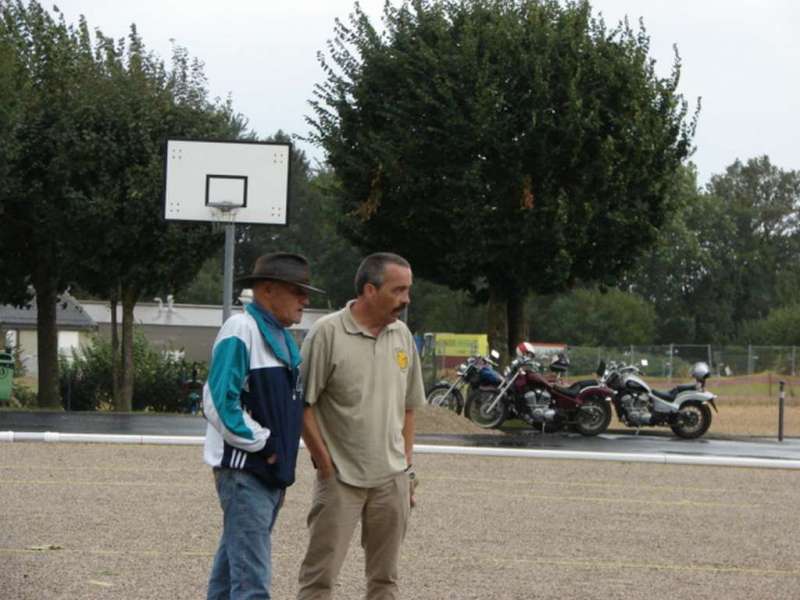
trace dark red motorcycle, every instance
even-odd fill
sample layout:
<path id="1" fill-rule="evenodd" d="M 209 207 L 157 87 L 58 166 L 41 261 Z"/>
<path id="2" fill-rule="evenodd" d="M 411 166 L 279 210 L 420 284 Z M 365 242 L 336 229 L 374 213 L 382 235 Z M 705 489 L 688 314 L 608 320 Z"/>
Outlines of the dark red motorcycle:
<path id="1" fill-rule="evenodd" d="M 544 431 L 555 431 L 573 426 L 580 434 L 587 436 L 598 435 L 607 429 L 612 416 L 611 402 L 613 391 L 593 380 L 578 381 L 568 386 L 563 384 L 561 377 L 570 364 L 564 354 L 555 357 L 549 366 L 555 377 L 547 378 L 541 372 L 541 366 L 534 359 L 534 347 L 528 342 L 522 342 L 516 348 L 516 357 L 506 370 L 505 377 L 499 386 L 484 386 L 471 392 L 465 407 L 465 414 L 481 428 L 497 428 L 509 418 L 520 418 L 532 426 L 539 427 Z"/>

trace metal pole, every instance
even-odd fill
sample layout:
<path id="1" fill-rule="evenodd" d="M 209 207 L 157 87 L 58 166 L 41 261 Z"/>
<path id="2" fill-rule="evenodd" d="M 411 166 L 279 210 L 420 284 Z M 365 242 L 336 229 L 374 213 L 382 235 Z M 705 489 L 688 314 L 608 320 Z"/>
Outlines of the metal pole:
<path id="1" fill-rule="evenodd" d="M 781 443 L 783 441 L 784 433 L 784 414 L 785 396 L 785 392 L 784 390 L 785 382 L 780 380 L 779 384 L 780 388 L 779 401 L 779 412 L 778 435 L 778 439 Z"/>
<path id="2" fill-rule="evenodd" d="M 223 313 L 222 322 L 224 323 L 231 315 L 233 287 L 234 244 L 235 240 L 235 223 L 225 223 L 224 269 L 223 294 Z"/>
<path id="3" fill-rule="evenodd" d="M 669 366 L 668 379 L 671 383 L 672 379 L 674 366 L 674 343 L 671 343 L 669 349 Z"/>
<path id="4" fill-rule="evenodd" d="M 748 343 L 748 356 L 747 361 L 748 375 L 752 375 L 753 371 L 752 356 L 752 345 Z"/>
<path id="5" fill-rule="evenodd" d="M 792 346 L 792 355 L 791 372 L 792 376 L 796 376 L 796 346 Z"/>

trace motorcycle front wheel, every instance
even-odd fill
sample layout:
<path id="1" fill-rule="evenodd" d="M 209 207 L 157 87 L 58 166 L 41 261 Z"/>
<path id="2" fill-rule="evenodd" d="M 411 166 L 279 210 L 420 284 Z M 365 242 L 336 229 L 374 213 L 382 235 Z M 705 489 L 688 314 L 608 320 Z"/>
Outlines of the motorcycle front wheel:
<path id="1" fill-rule="evenodd" d="M 708 405 L 697 402 L 687 402 L 679 409 L 676 422 L 670 426 L 673 432 L 678 436 L 685 439 L 694 439 L 700 437 L 709 429 L 712 419 L 711 411 Z"/>
<path id="2" fill-rule="evenodd" d="M 507 414 L 507 406 L 501 401 L 497 402 L 491 412 L 488 411 L 496 396 L 496 390 L 479 390 L 471 394 L 467 404 L 467 417 L 482 428 L 489 429 L 498 427 L 506 420 Z"/>
<path id="3" fill-rule="evenodd" d="M 461 414 L 464 406 L 464 401 L 463 396 L 459 390 L 455 388 L 451 389 L 449 384 L 437 384 L 428 391 L 426 398 L 429 405 L 446 408 L 453 411 L 457 414 Z"/>
<path id="4" fill-rule="evenodd" d="M 578 409 L 576 420 L 576 429 L 581 435 L 588 436 L 595 436 L 605 431 L 608 427 L 612 418 L 610 404 L 601 398 L 590 398 Z"/>

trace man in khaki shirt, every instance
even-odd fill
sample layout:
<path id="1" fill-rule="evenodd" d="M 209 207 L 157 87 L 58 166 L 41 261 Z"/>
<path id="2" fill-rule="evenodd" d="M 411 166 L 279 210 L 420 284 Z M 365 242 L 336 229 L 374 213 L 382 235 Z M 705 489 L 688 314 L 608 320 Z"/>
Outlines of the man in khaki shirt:
<path id="1" fill-rule="evenodd" d="M 298 600 L 331 599 L 333 587 L 345 557 L 356 524 L 361 520 L 363 547 L 365 551 L 368 600 L 399 599 L 397 580 L 400 549 L 414 501 L 412 459 L 414 432 L 414 408 L 425 403 L 420 362 L 411 332 L 398 318 L 410 301 L 412 274 L 409 263 L 397 254 L 379 253 L 366 257 L 356 275 L 356 298 L 343 309 L 316 322 L 303 344 L 301 373 L 305 397 L 303 438 L 317 470 L 308 522 L 310 538 L 307 552 L 300 570 Z"/>

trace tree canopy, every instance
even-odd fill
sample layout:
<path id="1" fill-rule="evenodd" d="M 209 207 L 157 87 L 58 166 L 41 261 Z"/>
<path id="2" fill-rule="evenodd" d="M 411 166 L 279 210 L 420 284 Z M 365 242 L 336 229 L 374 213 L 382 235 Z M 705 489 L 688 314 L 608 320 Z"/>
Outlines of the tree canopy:
<path id="1" fill-rule="evenodd" d="M 744 161 L 735 160 L 723 173 L 713 176 L 706 190 L 698 190 L 694 171 L 684 170 L 677 190 L 676 203 L 678 207 L 662 230 L 658 243 L 644 255 L 637 265 L 621 282 L 621 287 L 637 292 L 656 305 L 659 320 L 657 340 L 667 343 L 752 342 L 754 333 L 766 331 L 754 325 L 779 307 L 797 304 L 796 291 L 800 281 L 800 233 L 797 228 L 800 205 L 800 172 L 777 168 L 765 155 Z M 776 337 L 756 335 L 755 340 Z"/>
<path id="2" fill-rule="evenodd" d="M 72 284 L 123 304 L 123 374 L 132 372 L 131 356 L 133 304 L 143 295 L 187 285 L 221 237 L 212 235 L 209 225 L 184 226 L 163 222 L 161 200 L 164 138 L 171 136 L 234 138 L 244 130 L 244 120 L 233 112 L 229 102 L 210 101 L 201 62 L 191 59 L 186 51 L 177 47 L 169 67 L 147 50 L 133 25 L 127 39 L 114 42 L 97 29 L 93 35 L 83 17 L 76 25 L 68 24 L 56 8 L 51 14 L 37 2 L 0 2 L 0 90 L 6 91 L 0 112 L 0 206 L 3 234 L 0 238 L 0 254 L 18 260 L 3 260 L 0 270 L 0 300 L 19 304 L 25 302 L 29 283 L 36 290 L 40 404 L 58 405 L 55 303 L 58 294 Z M 126 398 L 121 408 L 129 407 L 130 381 Z"/>
<path id="3" fill-rule="evenodd" d="M 326 53 L 319 56 L 327 78 L 315 88 L 312 139 L 322 145 L 339 182 L 334 195 L 343 215 L 340 226 L 345 235 L 364 251 L 392 249 L 407 257 L 420 275 L 507 306 L 512 324 L 528 291 L 545 293 L 570 287 L 576 280 L 610 279 L 632 265 L 643 248 L 653 242 L 668 213 L 673 174 L 689 153 L 694 124 L 677 89 L 681 64 L 677 57 L 669 77 L 657 76 L 646 32 L 623 23 L 611 29 L 592 13 L 588 2 L 469 0 L 445 3 L 416 0 L 384 8 L 383 31 L 379 32 L 357 5 L 348 23 L 339 21 Z M 503 326 L 494 335 L 504 337 Z"/>

